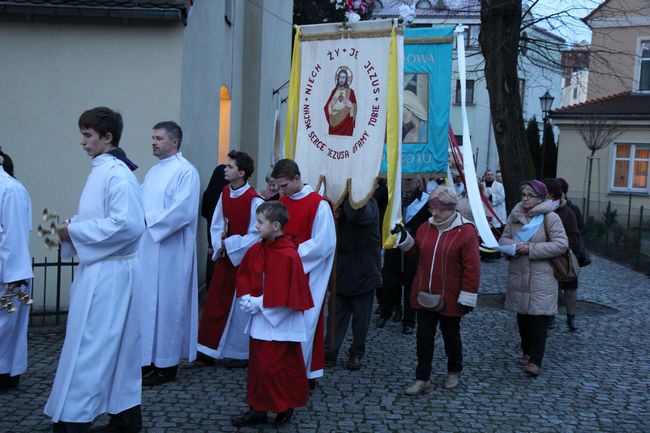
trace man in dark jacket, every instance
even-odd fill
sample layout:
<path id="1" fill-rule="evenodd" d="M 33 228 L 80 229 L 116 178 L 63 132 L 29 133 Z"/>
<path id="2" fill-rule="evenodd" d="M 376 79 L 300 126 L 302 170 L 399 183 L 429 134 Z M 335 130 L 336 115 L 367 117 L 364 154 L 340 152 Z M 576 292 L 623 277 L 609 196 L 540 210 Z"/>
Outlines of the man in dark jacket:
<path id="1" fill-rule="evenodd" d="M 383 284 L 380 309 L 380 316 L 377 322 L 377 327 L 383 328 L 392 315 L 394 322 L 402 321 L 402 333 L 407 334 L 413 334 L 415 324 L 415 313 L 410 304 L 410 290 L 417 266 L 415 260 L 407 257 L 398 248 L 384 251 L 384 262 L 382 272 Z M 403 179 L 402 188 L 402 214 L 406 230 L 414 237 L 419 226 L 431 216 L 427 207 L 428 194 L 421 190 L 418 180 L 414 178 Z"/>
<path id="2" fill-rule="evenodd" d="M 376 200 L 372 198 L 360 209 L 352 209 L 347 196 L 338 210 L 338 228 L 336 274 L 336 289 L 330 293 L 325 346 L 326 365 L 331 366 L 335 365 L 339 350 L 344 339 L 351 317 L 353 338 L 346 367 L 351 370 L 361 369 L 361 360 L 365 352 L 365 345 L 371 317 L 375 290 L 381 286 L 381 244 L 379 210 Z M 334 330 L 331 326 L 334 319 Z"/>

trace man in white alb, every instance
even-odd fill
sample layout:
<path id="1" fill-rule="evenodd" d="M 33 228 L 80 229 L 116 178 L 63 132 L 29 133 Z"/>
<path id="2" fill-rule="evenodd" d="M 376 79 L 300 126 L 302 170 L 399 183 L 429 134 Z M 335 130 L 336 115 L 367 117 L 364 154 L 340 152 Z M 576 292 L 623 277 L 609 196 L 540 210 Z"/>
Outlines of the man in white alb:
<path id="1" fill-rule="evenodd" d="M 161 161 L 148 172 L 142 185 L 146 229 L 140 241 L 138 256 L 142 268 L 143 284 L 141 294 L 141 312 L 143 385 L 148 386 L 158 385 L 175 379 L 178 365 L 182 359 L 193 361 L 196 355 L 198 316 L 198 300 L 196 239 L 200 186 L 198 171 L 180 153 L 182 130 L 178 124 L 172 121 L 164 121 L 156 124 L 153 128 L 152 140 L 153 154 Z"/>

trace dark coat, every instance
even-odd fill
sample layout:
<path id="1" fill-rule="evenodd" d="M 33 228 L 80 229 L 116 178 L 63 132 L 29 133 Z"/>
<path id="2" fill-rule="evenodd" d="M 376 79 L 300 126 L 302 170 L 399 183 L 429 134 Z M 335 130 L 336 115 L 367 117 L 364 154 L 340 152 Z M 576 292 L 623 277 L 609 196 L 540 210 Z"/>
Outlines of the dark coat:
<path id="1" fill-rule="evenodd" d="M 381 269 L 381 238 L 380 233 L 379 210 L 375 199 L 371 198 L 361 209 L 353 209 L 346 198 L 341 206 L 338 220 L 337 255 L 337 285 L 336 290 L 338 295 L 353 296 L 362 294 L 372 291 L 382 286 Z"/>
<path id="2" fill-rule="evenodd" d="M 578 257 L 581 253 L 581 249 L 582 243 L 578 219 L 576 214 L 570 206 L 567 200 L 562 199 L 559 206 L 555 211 L 555 212 L 560 218 L 564 227 L 569 243 L 570 250 Z M 578 279 L 559 282 L 559 288 L 563 290 L 570 289 L 577 289 L 578 285 Z"/>
<path id="3" fill-rule="evenodd" d="M 414 275 L 416 270 L 417 265 L 416 260 L 407 256 L 398 248 L 385 250 L 384 255 L 384 270 L 395 272 L 406 272 L 407 274 Z M 405 229 L 415 238 L 417 230 L 422 224 L 428 220 L 431 215 L 426 202 L 419 211 L 409 220 L 404 222 Z M 423 193 L 422 191 L 418 191 L 414 196 L 414 199 L 420 199 Z"/>

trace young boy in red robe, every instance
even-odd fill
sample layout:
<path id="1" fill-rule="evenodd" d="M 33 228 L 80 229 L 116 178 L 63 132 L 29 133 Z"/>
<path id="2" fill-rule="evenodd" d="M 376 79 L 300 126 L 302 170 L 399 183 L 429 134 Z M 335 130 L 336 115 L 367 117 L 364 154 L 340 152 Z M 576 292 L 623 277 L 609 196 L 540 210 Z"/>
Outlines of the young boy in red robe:
<path id="1" fill-rule="evenodd" d="M 263 241 L 250 248 L 244 257 L 237 273 L 237 294 L 241 308 L 252 315 L 248 328 L 250 334 L 247 391 L 247 399 L 250 409 L 246 413 L 232 418 L 232 424 L 239 427 L 267 422 L 267 412 L 277 412 L 273 425 L 279 426 L 288 423 L 293 415 L 294 408 L 306 405 L 308 401 L 309 389 L 301 345 L 308 338 L 303 312 L 314 306 L 306 275 L 294 240 L 282 232 L 289 218 L 287 208 L 280 201 L 270 201 L 262 204 L 256 209 L 256 227 Z"/>

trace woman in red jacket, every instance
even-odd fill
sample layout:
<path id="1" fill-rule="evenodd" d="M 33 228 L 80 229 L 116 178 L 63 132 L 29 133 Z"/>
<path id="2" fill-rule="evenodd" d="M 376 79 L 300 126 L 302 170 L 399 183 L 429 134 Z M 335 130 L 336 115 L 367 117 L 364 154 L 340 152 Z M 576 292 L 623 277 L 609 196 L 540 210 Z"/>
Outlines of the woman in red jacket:
<path id="1" fill-rule="evenodd" d="M 450 188 L 440 186 L 432 193 L 428 201 L 432 217 L 418 228 L 415 240 L 405 231 L 401 230 L 399 247 L 408 254 L 417 257 L 417 269 L 411 290 L 411 303 L 413 308 L 417 310 L 417 355 L 416 382 L 405 390 L 406 395 L 418 395 L 426 391 L 430 379 L 436 329 L 439 322 L 443 337 L 445 352 L 448 360 L 447 377 L 443 385 L 444 389 L 451 389 L 458 385 L 462 368 L 462 344 L 460 332 L 461 317 L 475 308 L 480 279 L 480 264 L 478 235 L 473 224 L 456 211 L 457 197 Z"/>

